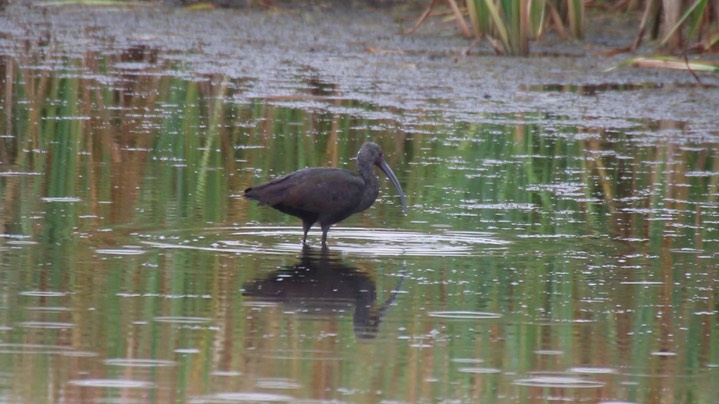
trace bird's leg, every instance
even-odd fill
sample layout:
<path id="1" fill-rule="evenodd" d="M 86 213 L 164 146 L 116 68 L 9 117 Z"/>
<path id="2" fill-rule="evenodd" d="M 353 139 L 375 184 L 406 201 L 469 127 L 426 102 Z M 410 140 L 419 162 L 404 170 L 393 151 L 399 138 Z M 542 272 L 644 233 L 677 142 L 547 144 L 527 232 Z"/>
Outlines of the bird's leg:
<path id="1" fill-rule="evenodd" d="M 313 223 L 314 222 L 307 221 L 303 221 L 303 230 L 304 234 L 302 242 L 302 244 L 306 246 L 307 244 L 307 240 L 306 242 L 307 235 Z"/>
<path id="2" fill-rule="evenodd" d="M 328 232 L 331 225 L 322 225 L 322 245 L 326 247 L 326 243 L 327 237 Z"/>

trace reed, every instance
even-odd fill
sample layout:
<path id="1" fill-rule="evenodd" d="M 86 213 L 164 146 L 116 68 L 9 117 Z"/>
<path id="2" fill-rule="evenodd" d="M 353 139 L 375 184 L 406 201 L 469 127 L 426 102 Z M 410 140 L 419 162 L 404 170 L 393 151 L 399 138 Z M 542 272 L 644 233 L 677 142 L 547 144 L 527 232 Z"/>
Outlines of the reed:
<path id="1" fill-rule="evenodd" d="M 549 31 L 553 31 L 562 38 L 569 37 L 584 39 L 587 24 L 586 7 L 584 0 L 466 0 L 466 14 L 470 20 L 471 33 L 467 32 L 464 16 L 456 6 L 455 0 L 446 0 L 452 7 L 453 13 L 458 26 L 464 35 L 487 39 L 493 49 L 499 54 L 524 56 L 529 54 L 529 45 L 531 41 L 539 39 Z M 615 13 L 643 6 L 644 11 L 640 17 L 639 28 L 632 45 L 620 51 L 634 50 L 640 45 L 647 30 L 651 33 L 651 39 L 655 40 L 668 51 L 675 52 L 683 49 L 701 52 L 711 51 L 719 45 L 719 3 L 710 0 L 673 1 L 645 0 L 619 3 L 603 13 Z M 440 0 L 434 0 L 409 32 L 414 31 L 427 17 Z M 694 42 L 689 43 L 685 37 Z"/>
<path id="2" fill-rule="evenodd" d="M 717 12 L 719 12 L 719 3 L 705 0 L 696 0 L 692 2 L 684 2 L 684 8 L 676 7 L 664 7 L 662 17 L 665 22 L 665 32 L 660 42 L 661 45 L 666 46 L 672 51 L 678 50 L 686 46 L 685 42 L 683 38 L 683 34 L 697 41 L 694 46 L 708 50 L 719 44 L 719 21 L 717 18 Z M 671 4 L 682 3 L 678 2 L 664 2 Z"/>
<path id="3" fill-rule="evenodd" d="M 639 47 L 647 35 L 650 40 L 655 41 L 667 51 L 673 53 L 681 51 L 708 52 L 716 48 L 719 43 L 719 3 L 711 0 L 680 0 L 672 1 L 647 0 L 640 2 L 624 2 L 621 7 L 613 7 L 614 12 L 643 8 L 643 12 L 633 44 L 626 49 L 634 50 Z"/>
<path id="4" fill-rule="evenodd" d="M 474 35 L 478 37 L 486 37 L 494 49 L 501 54 L 525 56 L 529 54 L 529 42 L 538 39 L 548 30 L 553 29 L 561 36 L 565 36 L 568 29 L 574 37 L 580 38 L 584 37 L 585 23 L 585 9 L 583 1 L 579 0 L 560 1 L 556 0 L 467 0 L 467 8 Z"/>

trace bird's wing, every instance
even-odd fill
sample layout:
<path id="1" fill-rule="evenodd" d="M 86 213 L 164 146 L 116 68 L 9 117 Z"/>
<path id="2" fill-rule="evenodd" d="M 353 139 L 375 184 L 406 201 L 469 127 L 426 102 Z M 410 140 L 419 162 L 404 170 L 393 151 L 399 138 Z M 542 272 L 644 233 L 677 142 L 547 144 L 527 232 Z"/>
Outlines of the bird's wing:
<path id="1" fill-rule="evenodd" d="M 331 168 L 311 168 L 298 171 L 287 176 L 285 182 L 285 192 L 278 204 L 299 210 L 320 214 L 332 212 L 349 212 L 359 203 L 365 183 L 359 176 L 346 170 Z"/>

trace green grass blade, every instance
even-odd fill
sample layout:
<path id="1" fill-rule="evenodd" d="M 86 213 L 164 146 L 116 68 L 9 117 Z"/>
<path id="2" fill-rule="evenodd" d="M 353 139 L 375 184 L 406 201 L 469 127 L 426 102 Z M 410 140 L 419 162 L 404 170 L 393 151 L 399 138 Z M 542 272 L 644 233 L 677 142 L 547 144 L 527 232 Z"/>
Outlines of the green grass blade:
<path id="1" fill-rule="evenodd" d="M 665 45 L 675 33 L 684 23 L 687 19 L 700 4 L 704 2 L 704 0 L 697 0 L 690 6 L 689 6 L 685 12 L 675 25 L 674 25 L 660 42 L 660 45 Z"/>
<path id="2" fill-rule="evenodd" d="M 500 13 L 496 6 L 492 0 L 484 0 L 485 4 L 497 31 L 500 37 L 501 42 L 503 43 L 505 47 L 508 47 L 510 43 L 507 28 L 505 24 L 500 15 Z"/>

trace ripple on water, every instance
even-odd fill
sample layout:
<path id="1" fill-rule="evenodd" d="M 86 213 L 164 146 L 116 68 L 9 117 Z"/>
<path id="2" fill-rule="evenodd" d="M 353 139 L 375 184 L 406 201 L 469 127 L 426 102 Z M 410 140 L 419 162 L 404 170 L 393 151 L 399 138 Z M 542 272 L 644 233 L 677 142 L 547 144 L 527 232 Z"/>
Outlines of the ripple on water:
<path id="1" fill-rule="evenodd" d="M 719 172 L 707 171 L 687 171 L 684 175 L 688 177 L 702 177 L 719 176 Z"/>
<path id="2" fill-rule="evenodd" d="M 613 401 L 609 400 L 611 401 L 602 401 L 596 402 L 599 404 L 636 404 L 636 402 L 630 401 Z"/>
<path id="3" fill-rule="evenodd" d="M 604 386 L 604 383 L 598 381 L 571 376 L 557 375 L 536 375 L 526 378 L 518 379 L 513 382 L 514 385 L 529 387 L 556 388 L 565 388 L 569 389 L 586 388 L 600 388 Z"/>
<path id="4" fill-rule="evenodd" d="M 265 378 L 257 380 L 256 385 L 258 388 L 267 389 L 298 389 L 302 387 L 300 384 L 290 379 L 282 378 Z"/>
<path id="5" fill-rule="evenodd" d="M 140 255 L 145 253 L 145 251 L 140 249 L 132 248 L 119 248 L 117 249 L 95 249 L 96 253 L 106 255 Z"/>
<path id="6" fill-rule="evenodd" d="M 570 373 L 591 374 L 610 374 L 617 373 L 616 369 L 601 367 L 572 367 L 566 371 Z"/>
<path id="7" fill-rule="evenodd" d="M 214 376 L 225 377 L 237 377 L 242 375 L 242 372 L 236 371 L 215 371 L 210 374 Z"/>
<path id="8" fill-rule="evenodd" d="M 100 355 L 96 352 L 88 351 L 67 351 L 61 353 L 61 356 L 78 358 L 95 357 L 99 356 Z"/>
<path id="9" fill-rule="evenodd" d="M 470 364 L 477 364 L 482 363 L 485 361 L 483 359 L 477 358 L 454 358 L 449 361 L 455 363 Z"/>
<path id="10" fill-rule="evenodd" d="M 108 388 L 133 389 L 147 389 L 156 387 L 154 383 L 140 380 L 122 379 L 77 379 L 68 381 L 68 384 L 83 387 Z"/>
<path id="11" fill-rule="evenodd" d="M 172 316 L 161 316 L 159 317 L 155 317 L 154 321 L 163 323 L 186 324 L 203 324 L 211 321 L 211 318 L 201 317 L 194 317 Z"/>
<path id="12" fill-rule="evenodd" d="M 68 293 L 66 292 L 52 291 L 23 291 L 19 293 L 22 296 L 45 297 L 62 297 L 68 295 Z"/>
<path id="13" fill-rule="evenodd" d="M 463 367 L 458 369 L 458 371 L 462 373 L 481 374 L 494 374 L 502 372 L 500 371 L 502 370 L 496 368 L 482 367 Z"/>
<path id="14" fill-rule="evenodd" d="M 7 245 L 18 246 L 23 246 L 36 245 L 39 243 L 38 242 L 30 240 L 10 240 L 6 242 Z"/>
<path id="15" fill-rule="evenodd" d="M 45 312 L 71 312 L 73 309 L 69 307 L 59 306 L 26 306 L 26 310 L 30 311 Z"/>
<path id="16" fill-rule="evenodd" d="M 296 398 L 288 395 L 253 392 L 225 392 L 223 393 L 219 393 L 191 398 L 189 402 L 192 403 L 204 403 L 227 402 L 292 402 Z"/>
<path id="17" fill-rule="evenodd" d="M 29 172 L 9 171 L 2 171 L 4 172 L 0 172 L 0 177 L 4 177 L 25 176 L 40 176 L 44 174 L 41 172 Z"/>
<path id="18" fill-rule="evenodd" d="M 431 317 L 450 319 L 478 320 L 497 319 L 502 317 L 502 314 L 487 312 L 463 311 L 434 311 L 427 314 Z"/>
<path id="19" fill-rule="evenodd" d="M 446 229 L 435 229 L 429 232 L 425 232 L 385 229 L 376 229 L 341 227 L 333 227 L 330 233 L 329 244 L 333 250 L 360 255 L 381 256 L 471 256 L 486 255 L 490 249 L 504 249 L 511 242 L 496 238 L 495 234 L 487 232 L 453 231 Z M 193 230 L 194 237 L 203 232 L 213 235 L 205 238 L 196 236 L 195 240 L 204 244 L 195 244 L 194 240 L 190 242 L 167 242 L 161 237 L 154 238 L 152 234 L 145 236 L 150 239 L 142 242 L 146 245 L 157 248 L 170 249 L 186 249 L 240 254 L 249 253 L 270 255 L 296 252 L 302 236 L 302 232 L 299 226 L 287 227 L 257 227 L 219 228 Z M 320 231 L 312 231 L 309 235 L 310 244 L 319 243 Z M 226 238 L 217 240 L 218 235 Z M 212 236 L 216 241 L 209 241 Z M 227 233 L 224 237 L 223 231 Z"/>
<path id="20" fill-rule="evenodd" d="M 196 354 L 200 352 L 200 350 L 195 348 L 177 348 L 179 349 L 175 349 L 173 352 L 180 354 L 189 355 Z"/>
<path id="21" fill-rule="evenodd" d="M 18 324 L 20 328 L 39 329 L 64 329 L 73 328 L 75 325 L 71 323 L 57 322 L 33 321 L 28 321 L 26 322 L 22 322 Z"/>
<path id="22" fill-rule="evenodd" d="M 52 203 L 74 203 L 79 202 L 82 200 L 80 198 L 74 197 L 44 197 L 40 199 L 45 202 Z"/>
<path id="23" fill-rule="evenodd" d="M 151 359 L 129 358 L 114 358 L 112 359 L 106 359 L 104 363 L 111 366 L 152 368 L 159 367 L 165 367 L 174 366 L 177 364 L 175 361 L 167 360 Z"/>
<path id="24" fill-rule="evenodd" d="M 623 281 L 619 283 L 622 285 L 634 285 L 653 286 L 657 286 L 665 284 L 663 283 L 665 282 L 657 281 Z"/>
<path id="25" fill-rule="evenodd" d="M 509 211 L 513 210 L 530 211 L 535 211 L 538 207 L 533 204 L 511 203 L 468 203 L 460 205 L 461 208 L 475 210 L 486 210 Z"/>

